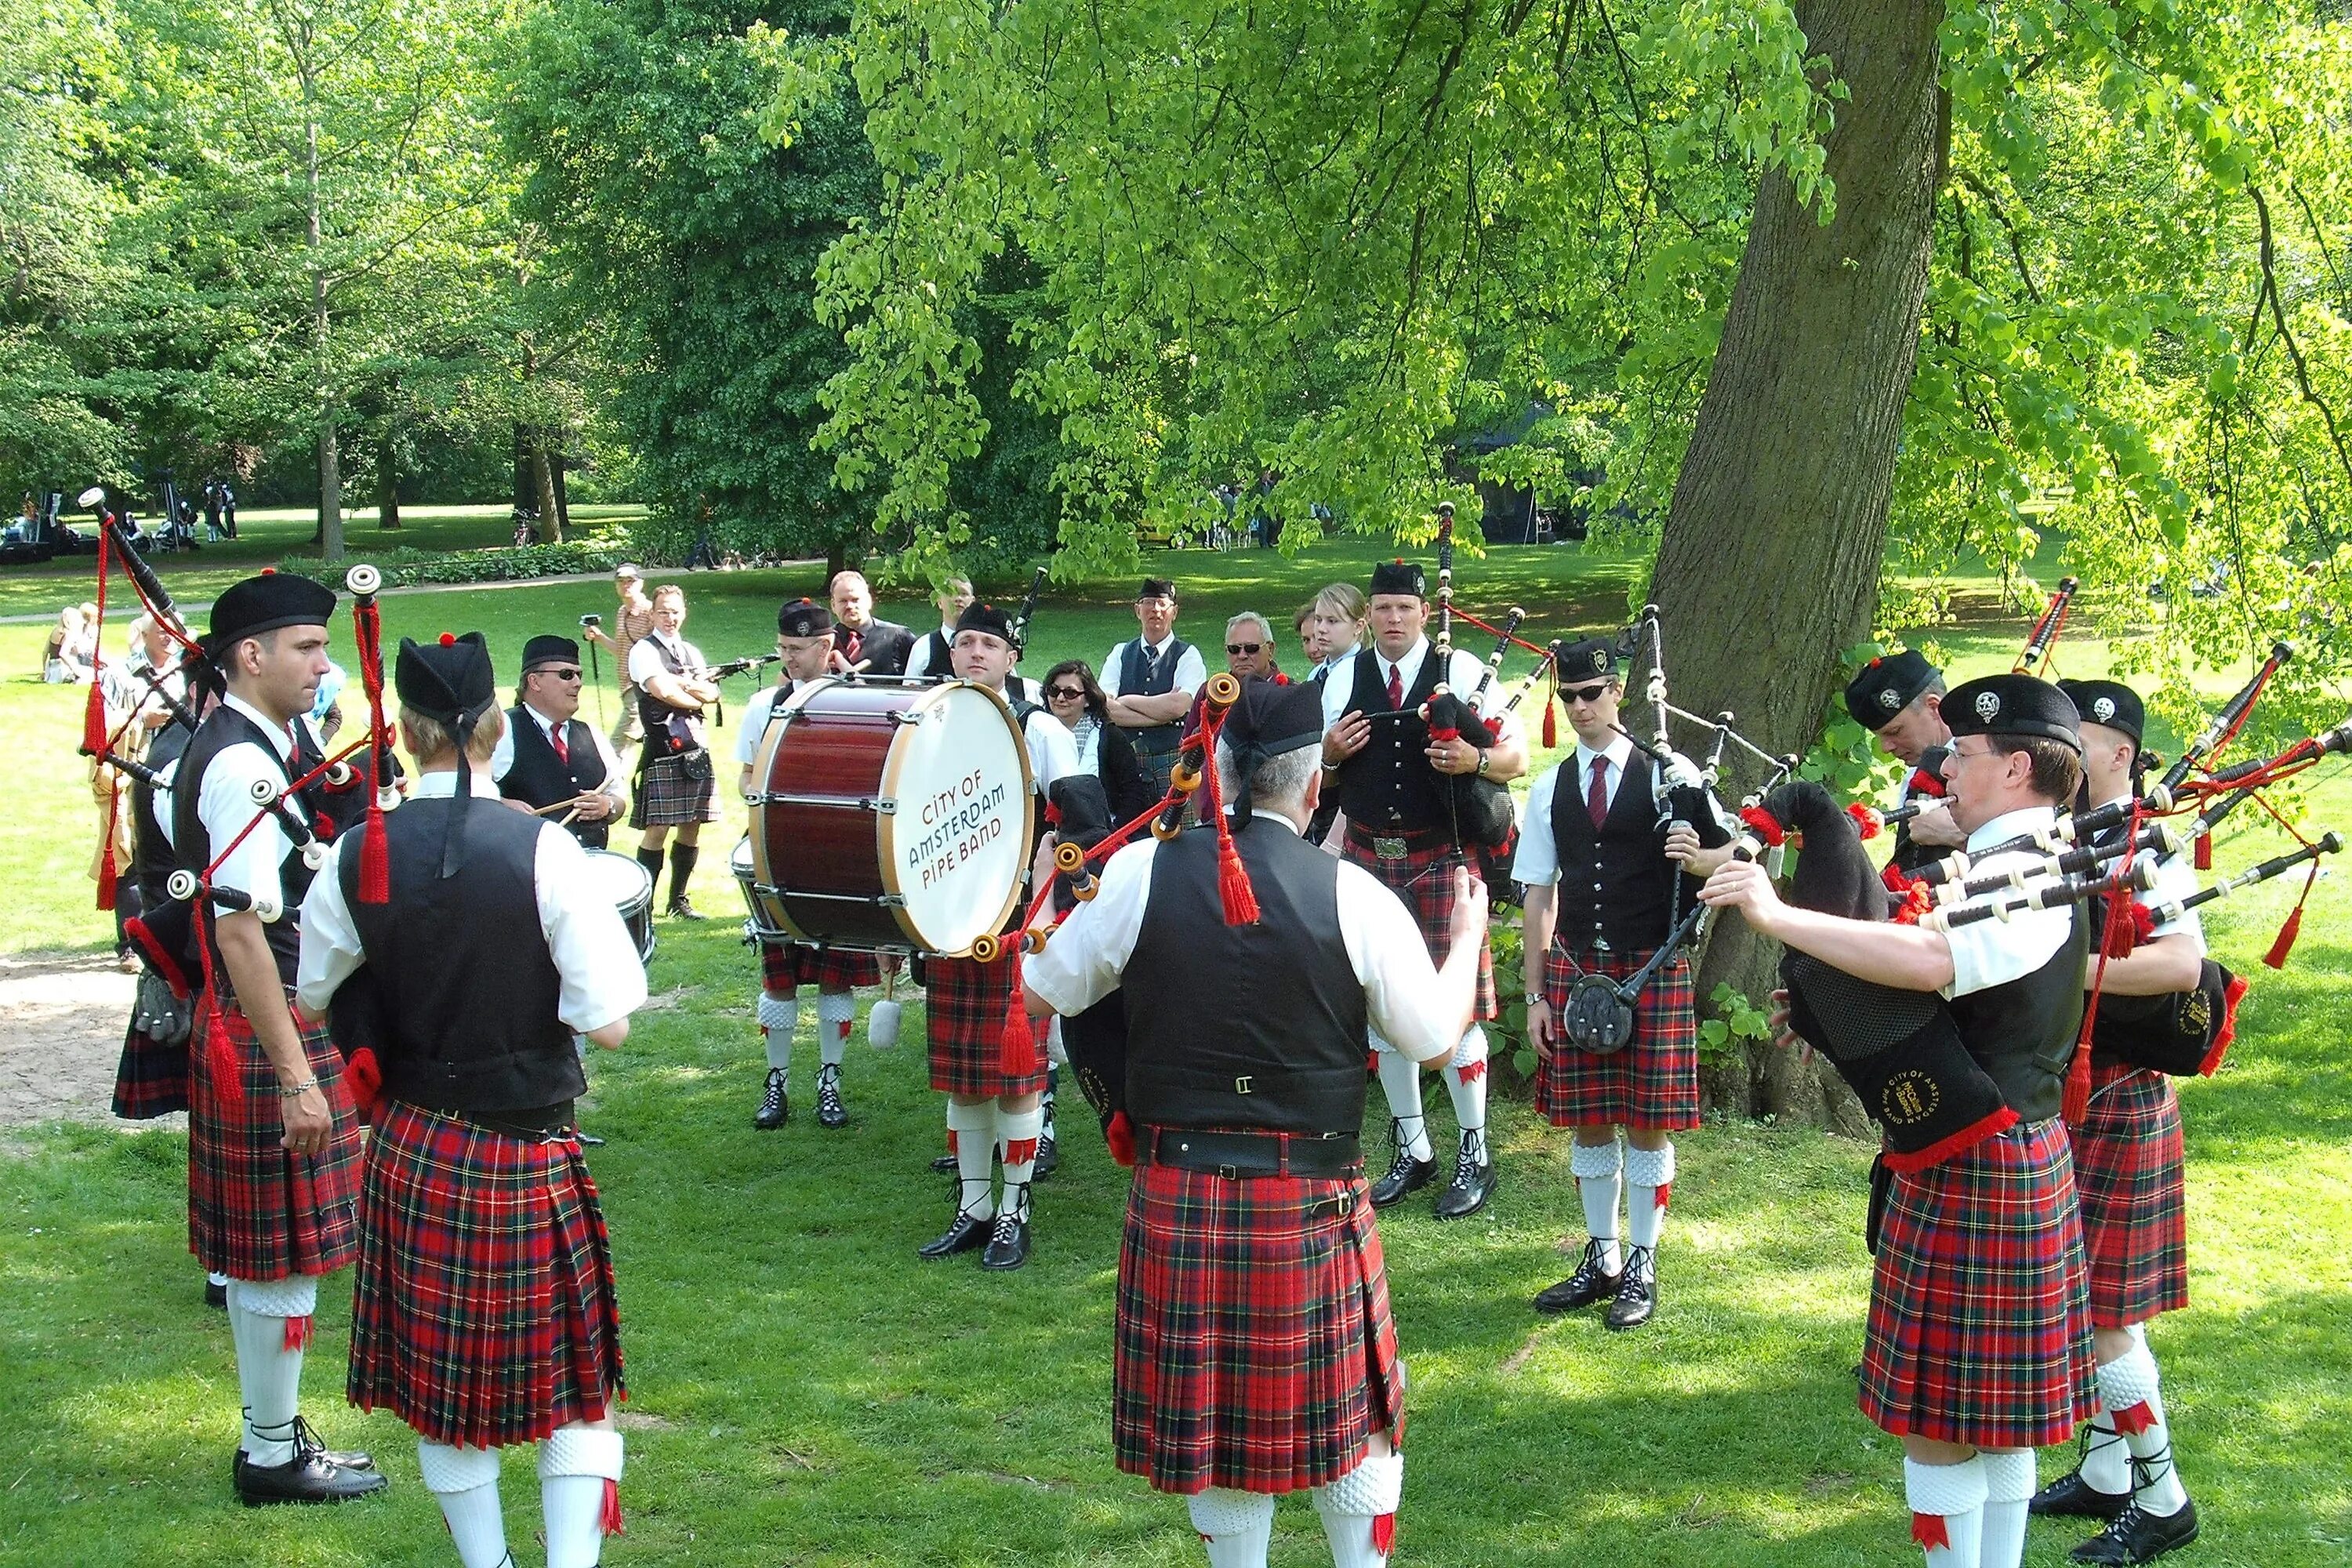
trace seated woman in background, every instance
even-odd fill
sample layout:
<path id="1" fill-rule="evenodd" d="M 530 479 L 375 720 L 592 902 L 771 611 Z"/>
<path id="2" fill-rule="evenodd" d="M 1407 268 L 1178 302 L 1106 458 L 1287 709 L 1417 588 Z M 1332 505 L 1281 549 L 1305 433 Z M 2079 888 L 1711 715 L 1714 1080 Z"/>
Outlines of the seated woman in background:
<path id="1" fill-rule="evenodd" d="M 1150 809 L 1161 798 L 1125 731 L 1108 721 L 1108 699 L 1086 661 L 1073 658 L 1054 666 L 1045 677 L 1039 690 L 1048 711 L 1072 731 L 1076 742 L 1081 770 L 1101 780 L 1115 817 L 1122 824 Z"/>
<path id="2" fill-rule="evenodd" d="M 43 657 L 42 680 L 50 683 L 79 683 L 90 679 L 94 662 L 91 654 L 94 645 L 81 607 L 68 605 L 61 609 L 58 623 L 47 637 Z"/>

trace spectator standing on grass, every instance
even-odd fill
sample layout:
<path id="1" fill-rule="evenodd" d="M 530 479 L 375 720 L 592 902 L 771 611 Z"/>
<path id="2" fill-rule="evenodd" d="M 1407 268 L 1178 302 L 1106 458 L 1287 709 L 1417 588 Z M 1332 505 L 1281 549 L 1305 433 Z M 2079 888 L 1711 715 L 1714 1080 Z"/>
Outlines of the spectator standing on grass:
<path id="1" fill-rule="evenodd" d="M 633 647 L 654 629 L 653 606 L 645 595 L 641 572 L 635 564 L 623 563 L 615 568 L 614 581 L 618 605 L 610 633 L 596 625 L 583 627 L 588 640 L 613 652 L 620 679 L 620 715 L 608 737 L 616 752 L 644 739 L 637 690 L 630 668 Z"/>

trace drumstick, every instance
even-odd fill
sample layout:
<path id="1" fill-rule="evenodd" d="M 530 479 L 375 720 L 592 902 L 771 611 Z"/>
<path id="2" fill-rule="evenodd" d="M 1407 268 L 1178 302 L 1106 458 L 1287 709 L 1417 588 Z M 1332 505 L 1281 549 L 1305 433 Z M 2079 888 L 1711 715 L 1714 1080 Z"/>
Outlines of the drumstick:
<path id="1" fill-rule="evenodd" d="M 568 827 L 578 816 L 579 808 L 575 806 L 558 820 L 556 825 L 561 827 Z"/>
<path id="2" fill-rule="evenodd" d="M 568 798 L 532 809 L 531 815 L 541 816 L 570 806 L 574 813 L 578 809 L 574 798 Z"/>

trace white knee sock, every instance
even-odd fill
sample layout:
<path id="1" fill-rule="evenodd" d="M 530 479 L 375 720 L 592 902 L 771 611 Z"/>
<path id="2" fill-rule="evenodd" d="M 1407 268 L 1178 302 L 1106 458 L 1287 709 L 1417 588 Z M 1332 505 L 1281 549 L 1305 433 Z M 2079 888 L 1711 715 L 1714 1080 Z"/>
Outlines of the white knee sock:
<path id="1" fill-rule="evenodd" d="M 1617 1208 L 1622 1182 L 1620 1145 L 1613 1141 L 1605 1144 L 1571 1144 L 1571 1170 L 1576 1178 L 1591 1238 L 1600 1244 L 1600 1267 L 1613 1274 L 1621 1268 Z"/>
<path id="2" fill-rule="evenodd" d="M 856 997 L 850 993 L 819 994 L 816 1005 L 821 1061 L 824 1066 L 839 1067 L 843 1062 L 856 1012 Z"/>
<path id="3" fill-rule="evenodd" d="M 1979 1451 L 1979 1458 L 1984 1471 L 1987 1491 L 1979 1548 L 1979 1568 L 2019 1568 L 2022 1561 L 2027 1528 L 2029 1501 L 2035 1489 L 2036 1470 L 2032 1450 Z"/>
<path id="4" fill-rule="evenodd" d="M 1646 1150 L 1628 1144 L 1624 1152 L 1624 1174 L 1629 1242 L 1632 1246 L 1656 1248 L 1675 1171 L 1675 1151 L 1670 1142 L 1658 1150 Z"/>
<path id="5" fill-rule="evenodd" d="M 2087 1426 L 2079 1470 L 2084 1483 L 2105 1494 L 2119 1497 L 2131 1489 L 2128 1452 L 2102 1397 L 2095 1413 Z"/>
<path id="6" fill-rule="evenodd" d="M 994 1217 L 992 1193 L 996 1108 L 993 1100 L 965 1104 L 950 1100 L 947 1111 L 949 1136 L 957 1162 L 961 1185 L 960 1210 L 985 1220 Z"/>
<path id="7" fill-rule="evenodd" d="M 1930 1466 L 1906 1458 L 1904 1464 L 1906 1493 L 1912 1514 L 1912 1537 L 1926 1552 L 1926 1568 L 1979 1568 L 1988 1479 L 1979 1456 L 1955 1466 Z"/>
<path id="8" fill-rule="evenodd" d="M 289 1463 L 294 1456 L 293 1424 L 298 1414 L 299 1380 L 316 1297 L 316 1278 L 299 1276 L 263 1283 L 231 1279 L 227 1286 L 229 1313 L 246 1417 L 241 1447 L 253 1465 L 269 1468 Z"/>
<path id="9" fill-rule="evenodd" d="M 1393 1546 L 1395 1517 L 1401 1495 L 1402 1462 L 1401 1454 L 1367 1455 L 1356 1469 L 1334 1482 L 1313 1489 L 1313 1501 L 1322 1521 L 1336 1568 L 1384 1568 Z"/>
<path id="10" fill-rule="evenodd" d="M 1485 1137 L 1486 1105 L 1488 1043 L 1482 1028 L 1474 1024 L 1464 1037 L 1443 1073 L 1467 1152 L 1481 1163 L 1488 1159 Z"/>
<path id="11" fill-rule="evenodd" d="M 800 1006 L 797 995 L 779 997 L 764 993 L 758 998 L 757 1016 L 764 1041 L 768 1064 L 772 1069 L 789 1071 Z"/>
<path id="12" fill-rule="evenodd" d="M 463 1568 L 499 1568 L 508 1561 L 505 1530 L 499 1489 L 500 1457 L 496 1448 L 455 1447 L 419 1438 L 418 1450 L 421 1479 L 441 1508 Z"/>
<path id="13" fill-rule="evenodd" d="M 621 1530 L 617 1489 L 624 1469 L 624 1443 L 620 1433 L 572 1425 L 559 1429 L 540 1443 L 538 1459 L 549 1568 L 596 1568 L 604 1538 Z"/>
<path id="14" fill-rule="evenodd" d="M 1418 1066 L 1374 1033 L 1368 1037 L 1378 1055 L 1380 1080 L 1392 1117 L 1397 1121 L 1400 1144 L 1412 1158 L 1425 1161 L 1433 1157 L 1423 1114 Z"/>
<path id="15" fill-rule="evenodd" d="M 2176 1471 L 2160 1393 L 2158 1368 L 2144 1340 L 2121 1357 L 2096 1368 L 2101 1396 L 2131 1457 L 2135 1500 L 2143 1511 L 2166 1518 L 2178 1513 L 2189 1500 Z"/>
<path id="16" fill-rule="evenodd" d="M 1192 1526 L 1203 1541 L 1211 1568 L 1265 1568 L 1270 1545 L 1276 1499 L 1270 1495 L 1255 1494 L 1230 1489 L 1211 1488 L 1186 1500 Z"/>
<path id="17" fill-rule="evenodd" d="M 996 1129 L 1003 1149 L 1005 1204 L 1026 1219 L 1025 1200 L 1034 1172 L 1045 1120 L 1042 1106 L 1021 1111 L 1007 1111 L 999 1104 L 996 1112 Z"/>

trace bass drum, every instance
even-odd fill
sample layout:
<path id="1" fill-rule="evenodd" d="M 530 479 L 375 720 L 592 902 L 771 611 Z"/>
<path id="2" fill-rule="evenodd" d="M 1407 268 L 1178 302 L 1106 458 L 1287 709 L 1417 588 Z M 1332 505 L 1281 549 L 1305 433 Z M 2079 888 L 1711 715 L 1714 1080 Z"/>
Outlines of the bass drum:
<path id="1" fill-rule="evenodd" d="M 752 877 L 746 889 L 757 924 L 795 941 L 856 950 L 964 956 L 977 938 L 1003 931 L 1017 907 L 1034 838 L 1036 806 L 1029 753 L 1018 722 L 1001 695 L 971 682 L 951 681 L 927 688 L 868 686 L 829 678 L 803 686 L 776 706 L 754 759 L 750 840 Z"/>

